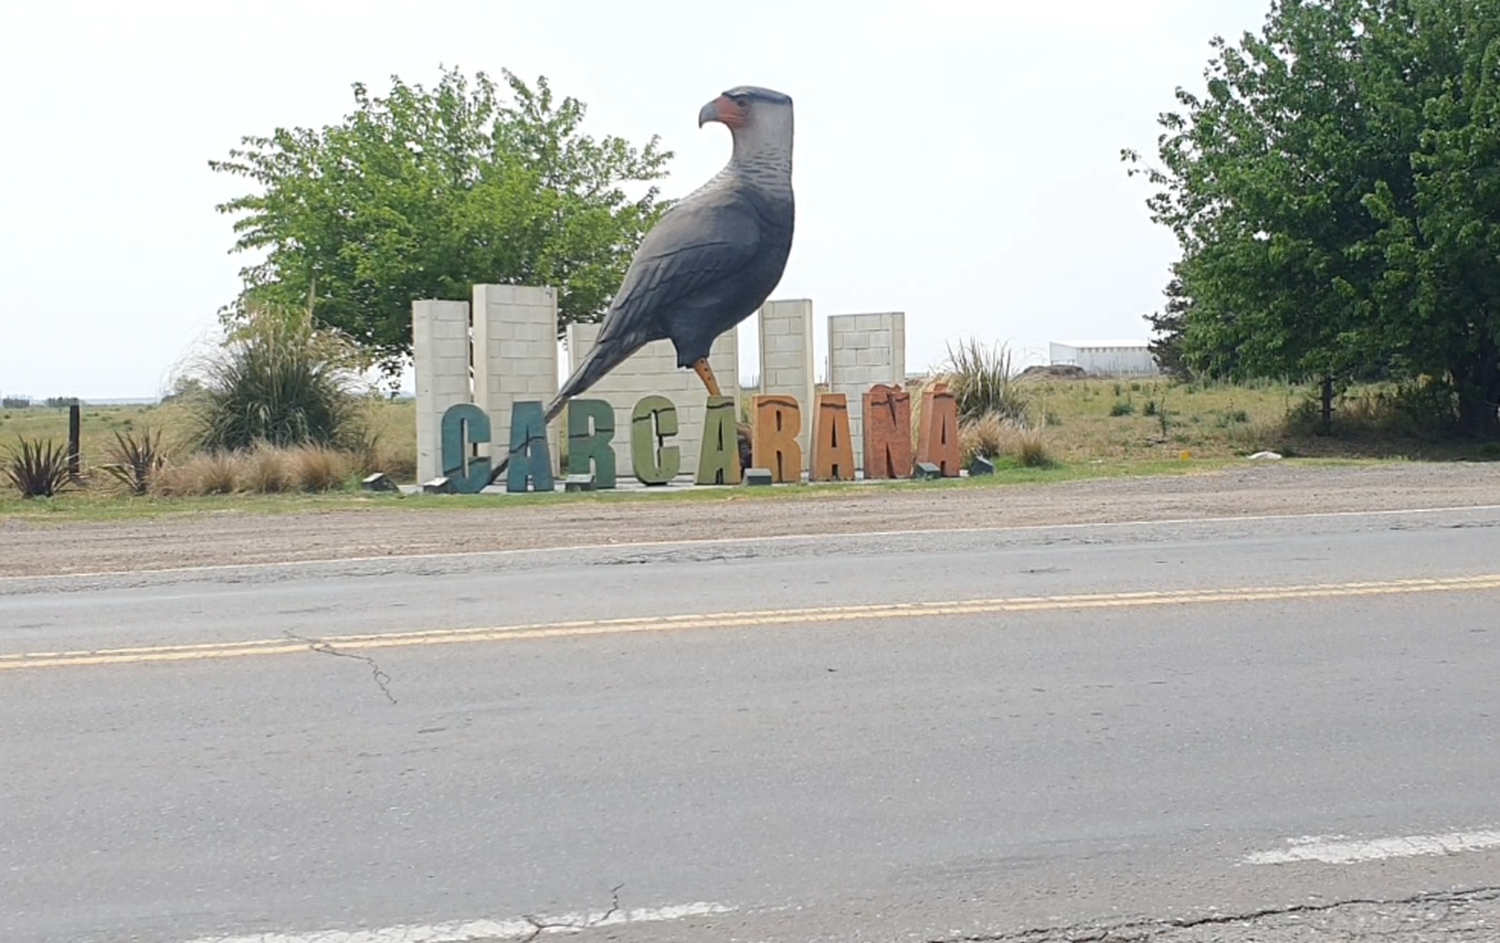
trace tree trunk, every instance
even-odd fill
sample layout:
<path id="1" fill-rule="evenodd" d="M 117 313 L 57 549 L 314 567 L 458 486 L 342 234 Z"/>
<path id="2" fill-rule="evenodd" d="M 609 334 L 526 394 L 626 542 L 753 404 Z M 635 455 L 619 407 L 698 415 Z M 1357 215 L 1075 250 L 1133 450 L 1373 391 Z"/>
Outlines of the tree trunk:
<path id="1" fill-rule="evenodd" d="M 1500 434 L 1500 373 L 1500 346 L 1487 337 L 1481 344 L 1479 356 L 1468 364 L 1463 372 L 1454 372 L 1462 380 L 1458 383 L 1460 432 L 1464 435 L 1472 438 L 1495 437 Z"/>
<path id="2" fill-rule="evenodd" d="M 1493 438 L 1500 434 L 1500 417 L 1497 417 L 1497 408 L 1494 400 L 1481 394 L 1478 389 L 1468 388 L 1460 392 L 1459 405 L 1459 423 L 1461 434 L 1471 438 Z"/>
<path id="3" fill-rule="evenodd" d="M 1333 377 L 1325 376 L 1321 382 L 1320 396 L 1321 402 L 1321 421 L 1318 436 L 1330 436 L 1332 432 L 1332 423 L 1334 388 Z"/>

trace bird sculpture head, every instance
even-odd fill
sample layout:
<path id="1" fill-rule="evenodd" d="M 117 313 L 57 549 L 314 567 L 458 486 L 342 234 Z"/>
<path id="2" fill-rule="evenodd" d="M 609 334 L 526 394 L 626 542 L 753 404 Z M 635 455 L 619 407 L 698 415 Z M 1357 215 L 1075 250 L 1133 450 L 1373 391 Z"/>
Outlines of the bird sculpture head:
<path id="1" fill-rule="evenodd" d="M 793 131 L 793 103 L 789 95 L 768 89 L 751 86 L 740 86 L 724 92 L 700 109 L 699 126 L 716 121 L 729 128 L 734 138 L 734 152 L 737 159 L 762 155 L 769 151 L 786 151 L 788 159 Z"/>

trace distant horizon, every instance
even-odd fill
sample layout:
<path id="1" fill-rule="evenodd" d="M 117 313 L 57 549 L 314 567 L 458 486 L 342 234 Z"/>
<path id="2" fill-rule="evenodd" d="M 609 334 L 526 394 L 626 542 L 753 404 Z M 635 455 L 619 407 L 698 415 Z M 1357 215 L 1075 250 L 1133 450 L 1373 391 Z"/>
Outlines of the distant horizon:
<path id="1" fill-rule="evenodd" d="M 75 397 L 86 405 L 147 405 L 161 403 L 170 393 L 165 391 L 151 394 Z M 1049 349 L 1028 348 L 1023 351 L 1010 347 L 1013 373 L 1019 373 L 1027 367 L 1053 365 Z M 754 333 L 754 320 L 741 324 L 739 340 L 742 349 L 739 388 L 743 390 L 756 389 L 759 383 L 759 372 L 744 372 L 746 333 Z M 0 389 L 0 398 L 28 398 L 32 407 L 45 407 L 45 401 L 50 398 L 61 399 L 75 396 L 70 393 L 53 391 L 40 395 L 23 391 Z M 1144 346 L 1149 342 L 1145 337 L 1133 341 L 1116 339 L 1108 342 L 1090 341 L 1050 341 L 1048 346 L 1059 345 L 1072 347 L 1099 346 Z M 395 399 L 415 398 L 415 387 L 405 382 Z M 925 376 L 931 373 L 930 365 L 927 369 L 908 367 L 907 377 Z M 567 372 L 566 355 L 560 349 L 559 380 L 564 379 Z M 817 372 L 817 383 L 826 382 L 826 364 L 820 361 Z M 403 374 L 404 381 L 412 377 L 409 366 Z M 751 351 L 751 357 L 758 360 L 758 351 Z M 372 385 L 378 388 L 380 383 L 372 380 Z"/>

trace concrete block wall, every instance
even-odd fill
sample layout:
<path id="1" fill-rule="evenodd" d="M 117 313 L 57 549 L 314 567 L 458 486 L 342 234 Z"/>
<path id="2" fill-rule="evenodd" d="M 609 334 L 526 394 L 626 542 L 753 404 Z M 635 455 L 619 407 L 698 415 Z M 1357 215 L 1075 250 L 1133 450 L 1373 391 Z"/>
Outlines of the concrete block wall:
<path id="1" fill-rule="evenodd" d="M 653 393 L 665 396 L 676 405 L 679 430 L 674 442 L 681 450 L 681 475 L 695 475 L 700 454 L 708 393 L 694 370 L 677 367 L 677 351 L 668 339 L 647 344 L 579 397 L 608 401 L 614 409 L 617 429 L 613 442 L 620 477 L 628 477 L 631 472 L 630 436 L 632 411 L 640 398 Z M 735 398 L 738 411 L 739 385 L 737 334 L 732 329 L 718 338 L 711 349 L 709 360 L 723 395 Z M 601 325 L 574 323 L 567 327 L 567 345 L 571 373 L 594 346 Z"/>
<path id="2" fill-rule="evenodd" d="M 558 392 L 557 296 L 554 288 L 510 285 L 477 285 L 473 287 L 474 401 L 491 418 L 493 441 L 489 454 L 496 461 L 507 453 L 512 420 L 512 403 L 518 400 L 539 400 L 545 407 Z M 551 436 L 553 466 L 558 464 L 557 435 Z"/>
<path id="3" fill-rule="evenodd" d="M 862 397 L 875 383 L 904 384 L 906 374 L 904 312 L 835 315 L 828 318 L 828 391 L 847 395 L 852 441 L 857 468 L 863 471 Z"/>
<path id="4" fill-rule="evenodd" d="M 419 483 L 429 481 L 441 474 L 440 424 L 444 412 L 454 404 L 473 402 L 470 371 L 470 304 L 458 301 L 419 300 L 413 303 L 413 349 L 417 418 L 417 474 Z"/>
<path id="5" fill-rule="evenodd" d="M 789 395 L 795 398 L 801 407 L 802 429 L 799 439 L 805 459 L 811 456 L 811 434 L 816 398 L 813 303 L 806 299 L 767 301 L 759 311 L 760 373 L 759 392 L 763 395 Z"/>

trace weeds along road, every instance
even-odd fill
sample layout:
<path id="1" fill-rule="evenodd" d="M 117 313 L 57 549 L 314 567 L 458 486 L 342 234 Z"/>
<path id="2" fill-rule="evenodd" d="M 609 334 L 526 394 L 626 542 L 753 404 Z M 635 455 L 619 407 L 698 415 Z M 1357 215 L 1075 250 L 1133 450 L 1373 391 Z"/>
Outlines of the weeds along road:
<path id="1" fill-rule="evenodd" d="M 11 943 L 398 943 L 546 938 L 548 929 L 584 928 L 577 940 L 655 940 L 1495 940 L 1500 931 L 1500 508 L 1184 522 L 807 537 L 0 581 L 0 938 Z"/>

